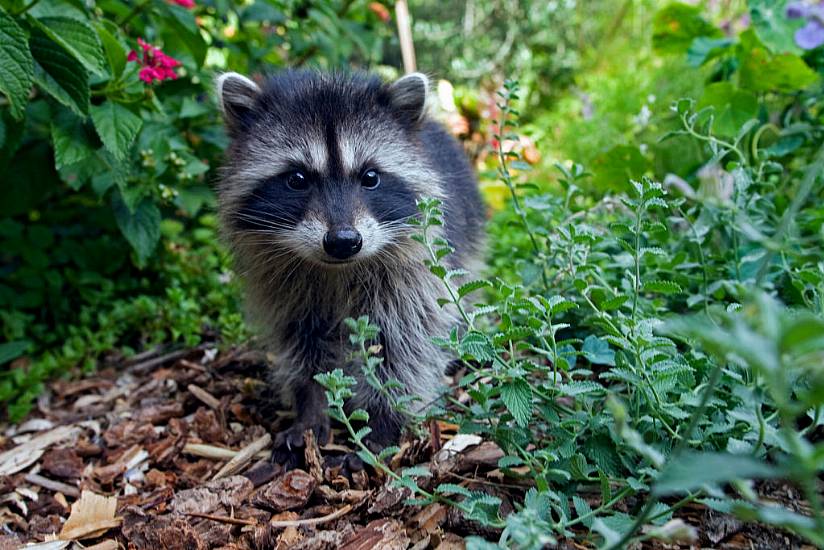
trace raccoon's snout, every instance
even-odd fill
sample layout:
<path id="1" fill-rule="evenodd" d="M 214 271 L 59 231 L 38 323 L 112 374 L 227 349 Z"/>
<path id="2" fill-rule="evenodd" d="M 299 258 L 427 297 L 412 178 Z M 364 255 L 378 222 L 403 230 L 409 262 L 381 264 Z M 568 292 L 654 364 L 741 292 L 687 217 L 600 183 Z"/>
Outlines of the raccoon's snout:
<path id="1" fill-rule="evenodd" d="M 345 260 L 355 255 L 361 250 L 363 242 L 361 234 L 355 229 L 351 227 L 332 228 L 324 235 L 323 242 L 323 247 L 326 253 L 332 257 L 339 260 Z"/>

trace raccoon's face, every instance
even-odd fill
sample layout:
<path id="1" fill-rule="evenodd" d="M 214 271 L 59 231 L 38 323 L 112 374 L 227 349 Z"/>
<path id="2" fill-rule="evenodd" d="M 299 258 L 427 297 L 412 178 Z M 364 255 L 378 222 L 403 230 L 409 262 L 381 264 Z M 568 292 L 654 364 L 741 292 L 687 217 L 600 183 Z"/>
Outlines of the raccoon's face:
<path id="1" fill-rule="evenodd" d="M 222 74 L 217 81 L 217 92 L 232 142 L 219 189 L 219 201 L 224 224 L 236 242 L 252 243 L 283 256 L 293 256 L 319 265 L 334 266 L 378 258 L 388 261 L 410 244 L 408 220 L 417 214 L 416 199 L 420 194 L 438 195 L 438 181 L 418 152 L 417 131 L 425 109 L 428 80 L 421 74 L 411 74 L 388 86 L 376 79 L 358 76 L 336 76 L 304 71 L 287 71 L 269 80 L 263 87 L 236 73 Z"/>

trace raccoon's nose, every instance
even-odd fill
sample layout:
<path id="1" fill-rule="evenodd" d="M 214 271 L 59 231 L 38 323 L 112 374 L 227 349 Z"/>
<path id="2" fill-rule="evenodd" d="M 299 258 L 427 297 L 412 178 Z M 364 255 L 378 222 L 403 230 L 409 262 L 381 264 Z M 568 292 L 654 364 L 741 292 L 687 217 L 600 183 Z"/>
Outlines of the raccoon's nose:
<path id="1" fill-rule="evenodd" d="M 360 251 L 362 246 L 362 237 L 360 233 L 353 228 L 330 229 L 325 235 L 323 239 L 323 246 L 326 253 L 335 258 L 343 260 L 352 257 Z"/>

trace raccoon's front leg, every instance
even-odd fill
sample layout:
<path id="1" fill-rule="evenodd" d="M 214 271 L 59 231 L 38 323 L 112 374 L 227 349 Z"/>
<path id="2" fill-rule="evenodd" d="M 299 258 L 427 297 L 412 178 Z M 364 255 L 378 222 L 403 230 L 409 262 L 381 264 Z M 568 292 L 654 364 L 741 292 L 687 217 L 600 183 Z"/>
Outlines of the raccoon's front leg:
<path id="1" fill-rule="evenodd" d="M 304 445 L 304 433 L 307 429 L 311 429 L 320 445 L 328 443 L 330 432 L 330 422 L 326 412 L 327 402 L 323 388 L 311 378 L 298 384 L 294 389 L 294 399 L 296 418 L 292 426 L 285 430 L 278 433 L 275 437 L 272 459 L 274 463 L 282 464 L 286 469 L 294 469 L 301 461 Z"/>

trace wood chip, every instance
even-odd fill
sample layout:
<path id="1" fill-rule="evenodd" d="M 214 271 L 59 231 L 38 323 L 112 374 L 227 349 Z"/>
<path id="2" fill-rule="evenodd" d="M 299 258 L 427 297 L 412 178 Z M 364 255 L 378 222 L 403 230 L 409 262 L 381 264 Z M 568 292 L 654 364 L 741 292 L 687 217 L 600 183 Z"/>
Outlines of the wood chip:
<path id="1" fill-rule="evenodd" d="M 405 531 L 402 524 L 398 521 L 393 519 L 380 519 L 371 522 L 365 527 L 357 531 L 355 535 L 345 540 L 340 550 L 372 550 L 378 548 L 385 550 L 404 550 L 410 545 L 410 540 Z"/>
<path id="2" fill-rule="evenodd" d="M 188 391 L 199 400 L 205 404 L 213 409 L 218 410 L 220 407 L 220 400 L 219 400 L 207 391 L 193 384 L 189 384 L 187 387 Z"/>
<path id="3" fill-rule="evenodd" d="M 296 469 L 285 473 L 258 489 L 252 498 L 252 504 L 261 507 L 278 512 L 298 508 L 306 504 L 313 492 L 316 485 L 315 479 L 303 470 Z"/>
<path id="4" fill-rule="evenodd" d="M 10 475 L 21 471 L 36 462 L 43 454 L 48 447 L 75 437 L 82 431 L 78 426 L 60 426 L 49 431 L 39 435 L 24 443 L 10 450 L 0 454 L 0 475 Z"/>
<path id="5" fill-rule="evenodd" d="M 321 517 L 298 520 L 273 520 L 269 522 L 270 526 L 279 528 L 288 527 L 310 526 L 322 524 L 336 519 L 346 514 L 352 509 L 352 505 L 346 505 L 341 508 L 327 515 Z"/>
<path id="6" fill-rule="evenodd" d="M 98 495 L 90 491 L 83 491 L 79 500 L 73 504 L 70 515 L 58 536 L 62 540 L 76 540 L 96 537 L 108 530 L 119 525 L 121 520 L 115 517 L 117 505 L 117 498 Z"/>
<path id="7" fill-rule="evenodd" d="M 267 433 L 261 437 L 254 441 L 239 452 L 216 473 L 213 479 L 219 479 L 233 474 L 239 471 L 251 461 L 257 453 L 269 447 L 271 443 L 271 435 Z"/>
<path id="8" fill-rule="evenodd" d="M 52 491 L 61 493 L 69 496 L 73 498 L 77 498 L 80 496 L 80 492 L 77 487 L 58 481 L 46 478 L 37 474 L 29 473 L 23 478 L 28 482 L 43 487 Z"/>

